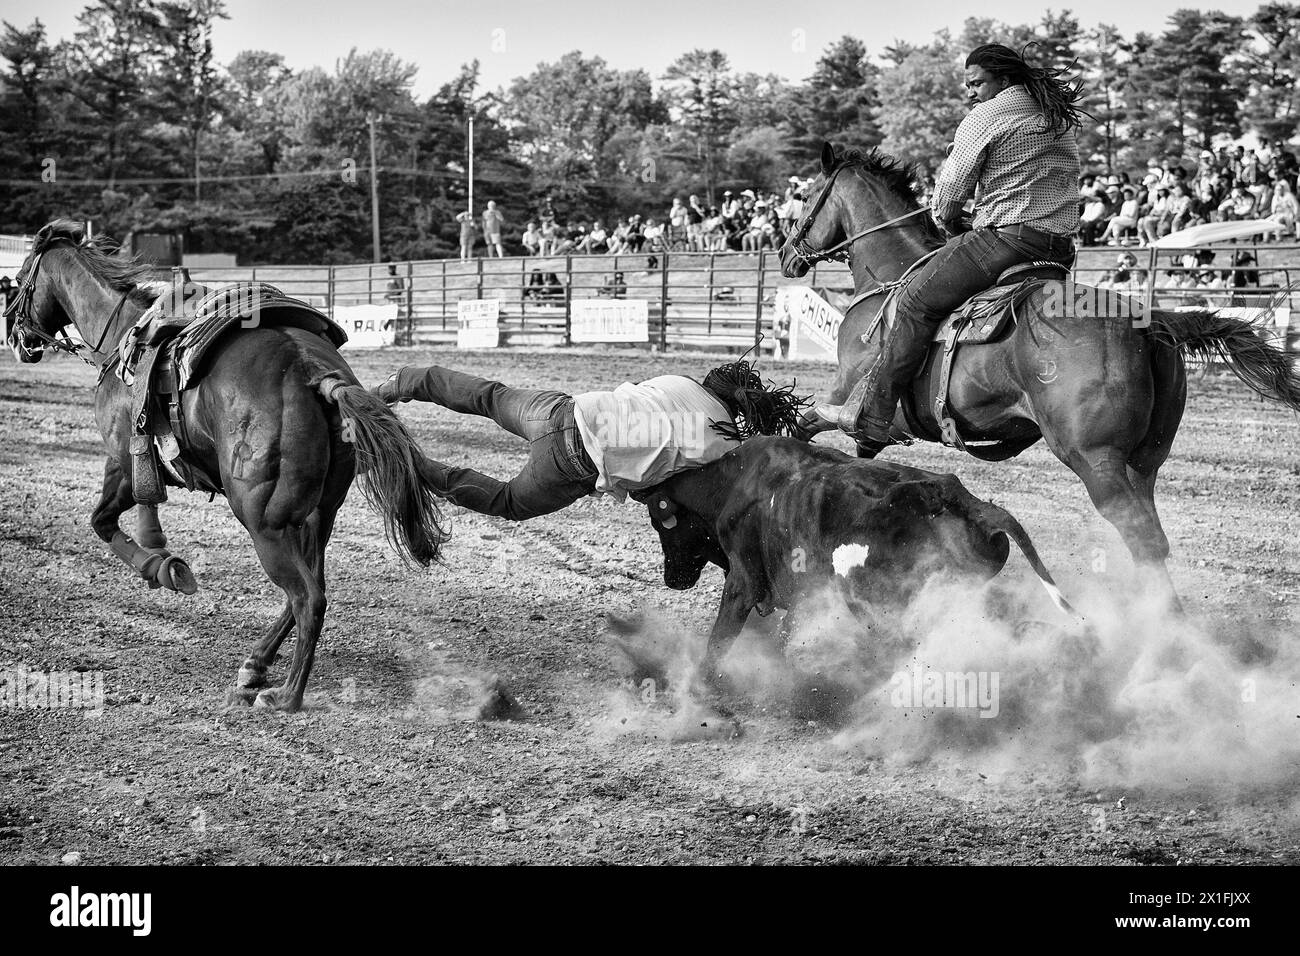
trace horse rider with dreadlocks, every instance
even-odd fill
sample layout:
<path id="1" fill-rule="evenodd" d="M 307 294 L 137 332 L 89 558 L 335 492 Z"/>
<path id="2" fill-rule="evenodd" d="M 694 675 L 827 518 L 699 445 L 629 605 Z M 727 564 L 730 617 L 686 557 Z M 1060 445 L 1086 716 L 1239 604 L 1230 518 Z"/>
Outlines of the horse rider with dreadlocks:
<path id="1" fill-rule="evenodd" d="M 1078 221 L 1078 182 L 1080 170 L 1076 132 L 1085 113 L 1076 105 L 1083 95 L 1081 85 L 1060 79 L 1067 71 L 1032 67 L 1021 55 L 998 43 L 977 47 L 965 61 L 965 85 L 972 108 L 956 130 L 955 141 L 934 187 L 931 212 L 951 238 L 899 291 L 896 318 L 878 358 L 842 406 L 819 405 L 815 412 L 853 436 L 865 452 L 873 454 L 891 443 L 889 431 L 898 398 L 921 368 L 935 329 L 971 296 L 993 285 L 1003 271 L 1016 264 L 1043 261 L 1072 265 Z M 968 231 L 962 220 L 965 203 L 974 198 L 973 230 Z"/>
<path id="2" fill-rule="evenodd" d="M 626 382 L 612 391 L 587 392 L 573 396 L 557 391 L 520 389 L 439 366 L 402 368 L 373 391 L 388 404 L 413 400 L 432 402 L 456 412 L 484 416 L 530 443 L 529 461 L 514 478 L 504 482 L 468 468 L 455 467 L 421 457 L 416 464 L 436 494 L 473 512 L 518 521 L 558 511 L 585 496 L 609 494 L 619 500 L 660 483 L 679 471 L 707 465 L 755 434 L 792 434 L 807 400 L 794 396 L 792 386 L 766 387 L 750 363 L 740 360 L 709 371 L 702 384 L 682 375 L 661 375 L 636 384 Z"/>

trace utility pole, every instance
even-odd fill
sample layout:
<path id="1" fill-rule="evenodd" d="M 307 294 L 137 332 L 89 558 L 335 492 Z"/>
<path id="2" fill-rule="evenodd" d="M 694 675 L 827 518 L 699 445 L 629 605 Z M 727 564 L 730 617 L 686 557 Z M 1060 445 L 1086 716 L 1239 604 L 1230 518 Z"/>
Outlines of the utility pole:
<path id="1" fill-rule="evenodd" d="M 468 211 L 472 218 L 474 210 L 473 196 L 474 192 L 474 117 L 472 113 L 468 116 L 468 131 L 467 135 L 468 151 Z"/>
<path id="2" fill-rule="evenodd" d="M 373 113 L 368 113 L 370 160 L 371 174 L 372 231 L 373 253 L 373 262 L 378 264 L 381 260 L 378 195 L 378 171 L 376 151 L 375 117 Z"/>

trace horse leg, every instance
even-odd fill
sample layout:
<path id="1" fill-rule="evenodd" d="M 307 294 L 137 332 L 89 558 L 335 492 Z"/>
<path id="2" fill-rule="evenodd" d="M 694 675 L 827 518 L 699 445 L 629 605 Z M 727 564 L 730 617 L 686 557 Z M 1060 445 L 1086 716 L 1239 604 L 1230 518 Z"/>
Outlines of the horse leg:
<path id="1" fill-rule="evenodd" d="M 265 687 L 267 670 L 274 663 L 280 647 L 294 627 L 295 621 L 292 602 L 287 600 L 285 608 L 263 637 L 254 647 L 239 669 L 236 688 L 231 697 L 252 699 L 250 695 L 242 692 Z M 324 592 L 324 555 L 333 527 L 335 514 L 318 509 L 308 519 L 304 527 L 307 552 L 313 556 L 315 574 L 320 588 Z"/>
<path id="2" fill-rule="evenodd" d="M 1169 551 L 1168 542 L 1155 514 L 1153 502 L 1149 507 L 1141 493 L 1130 480 L 1127 462 L 1128 454 L 1120 449 L 1111 447 L 1076 452 L 1063 459 L 1084 483 L 1096 510 L 1116 528 L 1132 555 L 1140 578 L 1146 577 L 1151 590 L 1159 594 L 1170 611 L 1178 611 L 1181 607 L 1165 565 Z M 1154 482 L 1154 471 L 1149 481 Z"/>
<path id="3" fill-rule="evenodd" d="M 155 506 L 140 505 L 137 520 L 138 543 L 123 532 L 120 526 L 120 518 L 123 513 L 136 505 L 130 479 L 123 471 L 117 459 L 111 456 L 106 460 L 104 483 L 100 501 L 92 514 L 91 526 L 116 556 L 139 573 L 151 588 L 164 587 L 187 594 L 195 593 L 199 587 L 187 563 L 166 551 L 166 539 L 159 523 Z"/>
<path id="4" fill-rule="evenodd" d="M 279 687 L 262 690 L 255 698 L 255 706 L 295 712 L 300 708 L 305 688 L 314 659 L 315 648 L 326 609 L 326 598 L 315 568 L 315 555 L 310 553 L 309 533 L 305 525 L 274 528 L 250 522 L 250 535 L 262 566 L 273 582 L 285 592 L 297 635 L 293 658 L 285 683 Z M 290 628 L 281 626 L 282 617 L 250 655 L 264 668 L 267 655 L 273 656 Z"/>
<path id="5" fill-rule="evenodd" d="M 1176 353 L 1165 349 L 1166 354 L 1156 352 L 1153 362 L 1155 402 L 1148 430 L 1127 460 L 1127 476 L 1152 524 L 1154 535 L 1152 543 L 1161 560 L 1152 569 L 1159 587 L 1171 596 L 1174 609 L 1182 610 L 1166 564 L 1170 549 L 1155 503 L 1154 490 L 1158 472 L 1168 455 L 1185 407 L 1186 391 L 1186 377 Z"/>

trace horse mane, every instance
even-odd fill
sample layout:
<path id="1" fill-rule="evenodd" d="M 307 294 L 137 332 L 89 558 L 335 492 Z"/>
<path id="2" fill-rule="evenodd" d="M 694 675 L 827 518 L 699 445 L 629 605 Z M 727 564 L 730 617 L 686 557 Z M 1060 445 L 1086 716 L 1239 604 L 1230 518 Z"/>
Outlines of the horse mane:
<path id="1" fill-rule="evenodd" d="M 72 244 L 78 257 L 96 277 L 118 292 L 128 292 L 138 298 L 151 302 L 156 298 L 156 292 L 145 286 L 152 280 L 154 269 L 136 256 L 124 256 L 115 242 L 105 235 L 87 239 L 83 225 L 70 219 L 58 219 L 47 224 L 37 233 L 31 251 L 32 255 L 43 253 L 59 242 L 68 242 Z"/>
<path id="2" fill-rule="evenodd" d="M 920 175 L 916 164 L 903 161 L 875 147 L 864 149 L 853 147 L 844 147 L 836 153 L 836 166 L 853 166 L 880 180 L 887 189 L 903 202 L 908 212 L 920 208 L 918 196 Z M 929 241 L 933 244 L 942 244 L 945 240 L 930 216 L 921 217 Z"/>

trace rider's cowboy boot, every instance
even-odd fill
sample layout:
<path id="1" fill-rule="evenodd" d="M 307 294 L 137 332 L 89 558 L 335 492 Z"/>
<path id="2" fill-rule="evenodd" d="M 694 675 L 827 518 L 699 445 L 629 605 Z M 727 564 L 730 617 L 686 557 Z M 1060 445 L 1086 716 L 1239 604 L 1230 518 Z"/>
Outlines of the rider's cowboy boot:
<path id="1" fill-rule="evenodd" d="M 842 406 L 818 406 L 818 416 L 834 423 L 862 445 L 883 447 L 892 443 L 889 432 L 894 416 L 898 398 L 924 363 L 936 323 L 925 317 L 909 317 L 900 309 L 881 356 L 866 375 L 860 380 Z"/>

